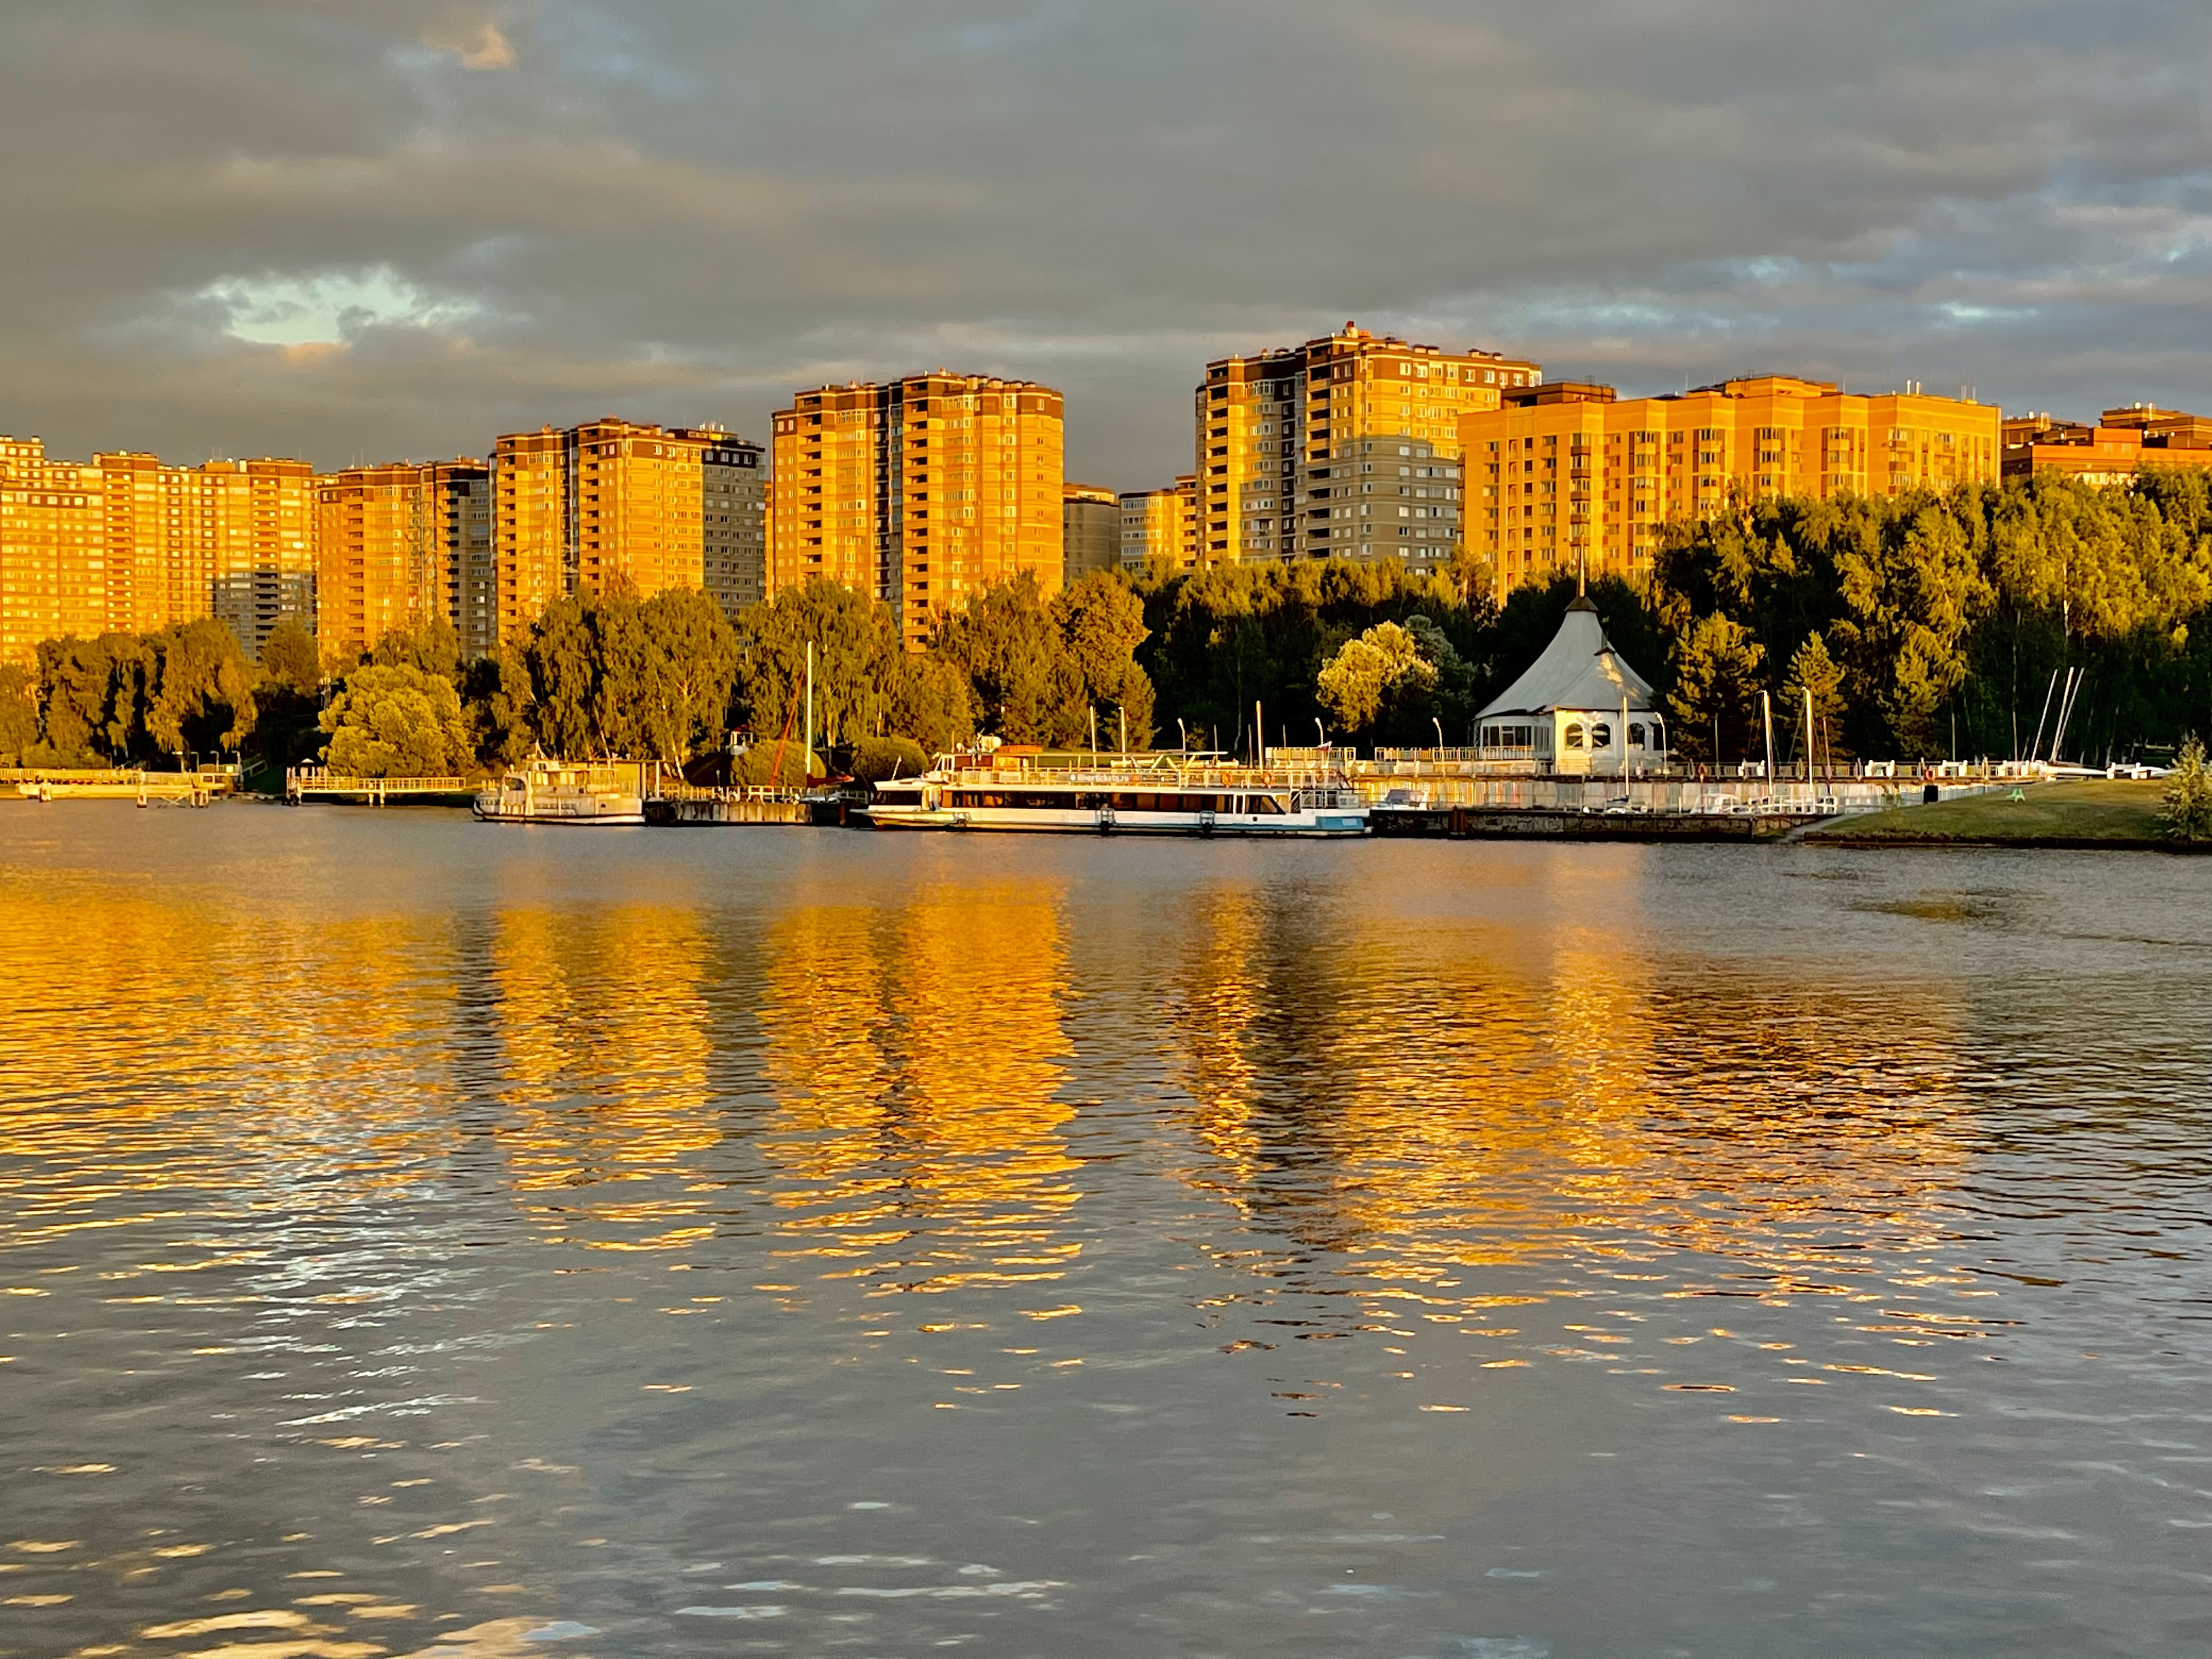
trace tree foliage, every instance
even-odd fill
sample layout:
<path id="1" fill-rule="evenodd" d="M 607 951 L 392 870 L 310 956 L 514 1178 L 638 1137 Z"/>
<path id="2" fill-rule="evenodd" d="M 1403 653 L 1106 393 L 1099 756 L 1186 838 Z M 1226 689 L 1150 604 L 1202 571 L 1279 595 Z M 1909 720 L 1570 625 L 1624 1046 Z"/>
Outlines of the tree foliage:
<path id="1" fill-rule="evenodd" d="M 360 777 L 437 776 L 457 773 L 470 757 L 469 734 L 456 689 L 449 678 L 409 664 L 362 666 L 348 678 L 344 689 L 320 716 L 321 729 L 331 735 L 325 762 L 333 772 Z"/>
<path id="2" fill-rule="evenodd" d="M 2160 818 L 2167 838 L 2189 842 L 2202 842 L 2212 839 L 2212 769 L 2208 769 L 2203 743 L 2191 736 L 2181 747 L 2162 795 Z"/>

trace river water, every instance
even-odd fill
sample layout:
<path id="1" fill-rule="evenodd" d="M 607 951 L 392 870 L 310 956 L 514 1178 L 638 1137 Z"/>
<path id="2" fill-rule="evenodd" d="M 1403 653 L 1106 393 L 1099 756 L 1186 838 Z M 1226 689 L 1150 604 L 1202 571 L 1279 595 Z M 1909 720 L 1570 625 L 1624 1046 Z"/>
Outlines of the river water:
<path id="1" fill-rule="evenodd" d="M 453 1659 L 760 1654 L 1577 1659 L 1609 1656 L 2170 1656 L 2212 1649 L 2211 862 L 2160 856 L 1378 842 L 1281 846 L 738 830 L 529 831 L 417 810 L 0 806 L 1 1654 Z"/>

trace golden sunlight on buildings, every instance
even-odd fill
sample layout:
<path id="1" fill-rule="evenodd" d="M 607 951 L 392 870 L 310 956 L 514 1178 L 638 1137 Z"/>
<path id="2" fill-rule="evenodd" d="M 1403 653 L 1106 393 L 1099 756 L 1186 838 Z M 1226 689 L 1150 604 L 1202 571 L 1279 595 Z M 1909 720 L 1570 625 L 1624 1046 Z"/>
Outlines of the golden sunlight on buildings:
<path id="1" fill-rule="evenodd" d="M 1199 559 L 1197 521 L 1194 507 L 1197 496 L 1195 475 L 1179 475 L 1172 486 L 1159 490 L 1125 492 L 1118 497 L 1120 517 L 1119 565 L 1127 573 L 1163 575 L 1194 568 Z"/>
<path id="2" fill-rule="evenodd" d="M 769 592 L 822 577 L 868 593 L 891 608 L 910 649 L 926 644 L 939 616 L 960 607 L 978 589 L 1029 572 L 1048 595 L 1060 589 L 1063 571 L 1063 400 L 1059 392 L 1032 383 L 939 372 L 883 383 L 854 383 L 801 392 L 775 416 L 768 564 Z"/>
<path id="3" fill-rule="evenodd" d="M 1348 322 L 1341 332 L 1291 347 L 1214 361 L 1195 393 L 1200 562 L 1216 563 L 1307 557 L 1402 558 L 1420 570 L 1440 568 L 1460 544 L 1464 492 L 1459 466 L 1463 416 L 1498 407 L 1501 396 L 1541 381 L 1537 364 L 1482 351 L 1453 352 L 1371 333 Z"/>
<path id="4" fill-rule="evenodd" d="M 1997 479 L 2001 413 L 1995 406 L 1909 392 L 1869 396 L 1843 393 L 1834 384 L 1771 374 L 1734 380 L 1680 394 L 1619 401 L 1609 386 L 1564 382 L 1508 392 L 1501 408 L 1469 414 L 1459 422 L 1466 459 L 1470 549 L 1493 568 L 1502 592 L 1561 569 L 1639 579 L 1649 574 L 1662 527 L 1671 520 L 1698 520 L 1744 495 L 1888 495 Z"/>
<path id="5" fill-rule="evenodd" d="M 2139 404 L 2106 410 L 2094 426 L 2055 419 L 2047 413 L 2007 418 L 2002 424 L 2002 476 L 2008 483 L 2053 476 L 2069 477 L 2092 486 L 2130 485 L 2141 472 L 2212 466 L 2212 419 Z"/>
<path id="6" fill-rule="evenodd" d="M 704 454 L 710 444 L 708 434 L 607 418 L 569 428 L 501 435 L 493 459 L 493 533 L 498 637 L 517 639 L 554 599 L 574 595 L 595 597 L 626 584 L 641 599 L 672 587 L 704 586 Z"/>
<path id="7" fill-rule="evenodd" d="M 88 464 L 52 460 L 39 440 L 0 438 L 0 660 L 29 662 L 41 640 L 112 630 L 146 631 L 212 615 L 223 620 L 252 653 L 286 614 L 310 619 L 314 611 L 313 478 L 307 463 L 285 459 L 216 460 L 192 468 L 165 466 L 151 455 L 104 452 Z"/>
<path id="8" fill-rule="evenodd" d="M 318 638 L 325 661 L 343 662 L 367 651 L 387 632 L 441 618 L 453 627 L 465 654 L 480 655 L 495 644 L 490 528 L 490 469 L 482 462 L 465 459 L 448 462 L 355 467 L 318 479 Z"/>

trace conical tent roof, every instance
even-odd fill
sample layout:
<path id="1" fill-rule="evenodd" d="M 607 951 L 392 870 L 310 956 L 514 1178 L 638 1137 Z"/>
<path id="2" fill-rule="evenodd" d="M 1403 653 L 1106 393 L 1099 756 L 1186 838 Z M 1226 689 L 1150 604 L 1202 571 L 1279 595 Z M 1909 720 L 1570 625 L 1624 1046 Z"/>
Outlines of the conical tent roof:
<path id="1" fill-rule="evenodd" d="M 1585 596 L 1580 596 L 1570 605 L 1556 636 L 1528 669 L 1476 717 L 1481 720 L 1501 715 L 1547 714 L 1555 710 L 1618 712 L 1626 702 L 1631 713 L 1653 709 L 1652 687 L 1609 645 L 1595 605 Z"/>

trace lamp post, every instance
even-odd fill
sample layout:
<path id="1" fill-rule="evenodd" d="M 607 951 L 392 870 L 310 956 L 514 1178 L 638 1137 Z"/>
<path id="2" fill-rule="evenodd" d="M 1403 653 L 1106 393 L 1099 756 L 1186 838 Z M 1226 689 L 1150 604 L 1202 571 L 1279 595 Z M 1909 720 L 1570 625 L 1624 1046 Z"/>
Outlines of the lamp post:
<path id="1" fill-rule="evenodd" d="M 1177 721 L 1179 735 L 1179 749 L 1188 753 L 1188 735 L 1185 721 L 1179 716 Z"/>
<path id="2" fill-rule="evenodd" d="M 1317 734 L 1317 746 L 1327 747 L 1327 741 L 1325 729 L 1320 717 L 1316 716 L 1316 720 Z"/>

